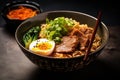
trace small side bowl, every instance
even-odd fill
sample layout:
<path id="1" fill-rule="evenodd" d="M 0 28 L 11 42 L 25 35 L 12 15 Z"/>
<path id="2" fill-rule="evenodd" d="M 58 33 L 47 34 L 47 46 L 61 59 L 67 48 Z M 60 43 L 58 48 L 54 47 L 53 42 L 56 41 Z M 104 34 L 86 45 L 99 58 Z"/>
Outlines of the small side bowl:
<path id="1" fill-rule="evenodd" d="M 25 20 L 13 19 L 9 19 L 7 16 L 8 12 L 12 10 L 16 9 L 20 6 L 24 6 L 25 7 L 33 9 L 31 10 L 36 10 L 38 15 L 40 12 L 41 14 L 42 10 L 39 4 L 35 2 L 31 1 L 14 1 L 10 3 L 7 3 L 4 7 L 1 12 L 1 15 L 5 21 L 6 21 L 7 25 L 12 26 L 12 30 L 13 28 L 16 29 L 19 24 L 26 20 L 25 18 Z M 33 15 L 33 17 L 34 17 L 34 16 Z"/>
<path id="2" fill-rule="evenodd" d="M 102 21 L 101 24 L 98 29 L 98 33 L 100 36 L 102 40 L 101 44 L 99 48 L 100 49 L 98 49 L 90 54 L 89 53 L 88 60 L 86 63 L 83 63 L 83 60 L 84 56 L 80 56 L 71 58 L 54 58 L 54 57 L 38 55 L 32 52 L 26 48 L 24 46 L 22 39 L 23 36 L 26 32 L 27 31 L 34 26 L 41 25 L 39 24 L 45 23 L 46 19 L 46 18 L 53 19 L 57 17 L 62 16 L 74 19 L 80 22 L 80 23 L 87 24 L 94 27 L 95 24 L 97 19 L 94 17 L 90 15 L 84 13 L 73 11 L 61 11 L 57 10 L 59 11 L 52 11 L 44 12 L 35 17 L 32 18 L 27 20 L 20 24 L 15 33 L 15 37 L 16 41 L 20 48 L 29 60 L 40 67 L 40 69 L 41 69 L 53 71 L 57 71 L 64 72 L 73 71 L 85 68 L 86 66 L 94 60 L 96 59 L 96 58 L 101 52 L 107 43 L 109 38 L 109 32 L 107 27 Z M 25 26 L 27 27 L 24 27 Z"/>

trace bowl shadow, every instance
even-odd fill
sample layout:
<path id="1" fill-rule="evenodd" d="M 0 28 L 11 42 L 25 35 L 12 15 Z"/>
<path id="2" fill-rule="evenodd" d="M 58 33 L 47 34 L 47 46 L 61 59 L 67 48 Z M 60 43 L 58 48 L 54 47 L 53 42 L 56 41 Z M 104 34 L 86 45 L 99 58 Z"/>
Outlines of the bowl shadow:
<path id="1" fill-rule="evenodd" d="M 54 72 L 43 70 L 42 70 L 39 68 L 36 69 L 31 75 L 30 80 L 37 80 L 42 79 L 49 80 L 53 80 L 62 79 L 60 80 L 68 79 L 72 80 L 79 79 L 87 80 L 90 79 L 88 80 L 93 79 L 98 79 L 96 80 L 105 78 L 110 79 L 115 79 L 113 78 L 118 76 L 116 74 L 115 76 L 115 71 L 110 68 L 104 63 L 98 60 L 94 60 L 96 61 L 93 61 L 93 63 L 91 63 L 85 68 L 81 70 L 74 71 L 68 72 Z"/>
<path id="2" fill-rule="evenodd" d="M 11 37 L 15 37 L 15 33 L 16 29 L 15 26 L 7 24 L 5 24 L 4 29 L 5 33 L 9 34 Z"/>

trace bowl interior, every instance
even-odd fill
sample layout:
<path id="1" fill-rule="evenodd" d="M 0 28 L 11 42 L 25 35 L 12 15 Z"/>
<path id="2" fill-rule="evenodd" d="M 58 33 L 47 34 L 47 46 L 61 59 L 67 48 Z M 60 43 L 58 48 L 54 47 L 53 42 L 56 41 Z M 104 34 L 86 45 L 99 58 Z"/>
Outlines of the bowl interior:
<path id="1" fill-rule="evenodd" d="M 27 30 L 34 26 L 36 26 L 41 25 L 41 24 L 46 22 L 46 18 L 53 19 L 57 17 L 66 17 L 71 18 L 78 21 L 82 24 L 86 24 L 91 27 L 94 27 L 96 22 L 96 18 L 87 14 L 79 12 L 71 11 L 51 11 L 47 12 L 44 12 L 35 17 L 34 17 L 23 22 L 19 25 L 16 31 L 15 36 L 18 43 L 21 48 L 27 50 L 29 53 L 30 51 L 25 48 L 24 47 L 22 39 L 23 35 L 25 34 Z M 99 34 L 102 39 L 102 42 L 100 47 L 94 52 L 92 53 L 96 53 L 96 52 L 101 50 L 106 44 L 109 36 L 109 34 L 108 30 L 106 26 L 102 21 L 101 24 L 98 29 L 97 33 Z"/>

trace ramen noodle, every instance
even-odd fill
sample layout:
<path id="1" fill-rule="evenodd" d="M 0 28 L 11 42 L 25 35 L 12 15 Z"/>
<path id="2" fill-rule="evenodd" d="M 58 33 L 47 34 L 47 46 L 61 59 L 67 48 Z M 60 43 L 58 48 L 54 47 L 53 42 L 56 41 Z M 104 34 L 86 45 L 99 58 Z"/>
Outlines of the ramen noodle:
<path id="1" fill-rule="evenodd" d="M 87 49 L 93 32 L 93 28 L 88 26 L 87 24 L 79 24 L 81 23 L 77 21 L 72 19 L 73 18 L 58 17 L 53 20 L 46 19 L 46 23 L 42 24 L 41 23 L 40 27 L 38 27 L 42 29 L 39 29 L 37 36 L 38 34 L 38 36 L 35 41 L 31 41 L 30 46 L 33 46 L 29 48 L 29 49 L 37 54 L 42 55 L 49 56 L 57 58 L 69 58 L 74 57 L 81 56 L 85 54 Z M 101 39 L 99 35 L 97 33 L 93 42 L 93 44 L 90 52 L 93 52 L 98 49 L 101 44 Z M 39 50 L 42 49 L 38 47 L 40 47 L 39 44 L 44 44 L 41 46 L 44 46 L 46 50 Z M 41 42 L 40 43 L 41 39 L 46 41 Z M 34 30 L 29 31 L 31 32 Z M 49 49 L 48 47 L 49 44 Z M 48 54 L 45 53 L 50 53 Z M 51 42 L 52 40 L 52 44 Z"/>

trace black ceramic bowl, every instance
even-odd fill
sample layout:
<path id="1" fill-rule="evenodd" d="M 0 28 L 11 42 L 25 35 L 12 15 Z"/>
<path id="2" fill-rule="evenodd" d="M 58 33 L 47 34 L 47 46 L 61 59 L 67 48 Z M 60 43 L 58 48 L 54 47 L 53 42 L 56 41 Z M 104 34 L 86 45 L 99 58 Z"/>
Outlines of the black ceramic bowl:
<path id="1" fill-rule="evenodd" d="M 108 40 L 109 36 L 109 32 L 106 26 L 102 21 L 101 24 L 98 29 L 98 32 L 97 32 L 100 36 L 102 38 L 102 42 L 100 47 L 96 51 L 88 55 L 89 58 L 87 62 L 88 63 L 83 63 L 83 58 L 84 56 L 75 57 L 71 58 L 56 58 L 45 56 L 41 56 L 34 53 L 25 48 L 22 41 L 22 38 L 26 31 L 32 27 L 35 26 L 39 25 L 45 22 L 46 20 L 46 18 L 53 19 L 57 17 L 63 16 L 65 17 L 72 18 L 80 22 L 80 23 L 87 24 L 90 26 L 95 26 L 96 18 L 87 14 L 79 12 L 71 11 L 67 11 L 63 10 L 65 11 L 59 10 L 61 11 L 52 11 L 44 12 L 33 18 L 27 20 L 21 23 L 17 29 L 15 35 L 16 40 L 20 48 L 26 56 L 28 58 L 34 63 L 40 67 L 40 69 L 43 69 L 53 71 L 63 71 L 61 72 L 74 71 L 80 69 L 82 69 L 96 58 L 101 52 L 105 46 Z"/>
<path id="2" fill-rule="evenodd" d="M 19 24 L 25 20 L 27 19 L 22 20 L 16 19 L 9 19 L 7 16 L 8 13 L 12 10 L 18 9 L 19 6 L 21 6 L 29 8 L 33 10 L 36 10 L 37 14 L 41 13 L 42 11 L 41 6 L 40 8 L 40 4 L 37 3 L 32 1 L 14 1 L 10 3 L 7 3 L 3 8 L 1 12 L 2 17 L 3 17 L 6 22 L 9 28 L 10 26 L 13 30 L 13 28 L 16 29 Z"/>

